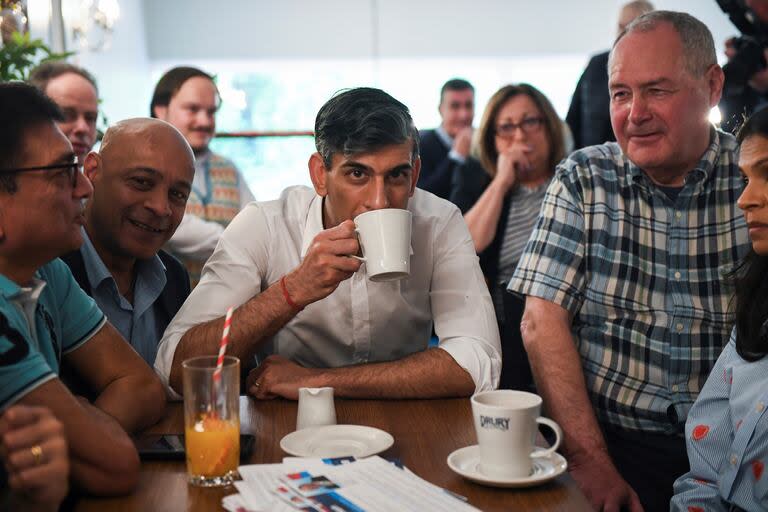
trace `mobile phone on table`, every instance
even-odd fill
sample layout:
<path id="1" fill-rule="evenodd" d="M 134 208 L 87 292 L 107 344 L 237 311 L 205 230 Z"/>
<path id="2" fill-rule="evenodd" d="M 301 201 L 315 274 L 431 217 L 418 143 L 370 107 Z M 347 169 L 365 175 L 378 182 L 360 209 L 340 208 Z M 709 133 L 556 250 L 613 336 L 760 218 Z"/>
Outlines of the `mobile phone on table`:
<path id="1" fill-rule="evenodd" d="M 143 436 L 134 441 L 138 452 L 142 460 L 185 460 L 185 452 L 184 435 L 167 434 L 165 435 L 153 435 Z M 240 459 L 241 463 L 248 461 L 252 452 L 255 439 L 253 435 L 247 434 L 240 434 Z"/>

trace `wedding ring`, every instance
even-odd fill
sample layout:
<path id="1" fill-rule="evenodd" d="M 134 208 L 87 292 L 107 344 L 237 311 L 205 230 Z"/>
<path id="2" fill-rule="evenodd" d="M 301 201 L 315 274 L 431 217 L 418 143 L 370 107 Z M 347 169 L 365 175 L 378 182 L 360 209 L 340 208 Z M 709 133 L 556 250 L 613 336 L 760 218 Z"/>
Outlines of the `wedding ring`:
<path id="1" fill-rule="evenodd" d="M 43 451 L 40 445 L 35 445 L 30 448 L 30 451 L 34 459 L 34 461 L 36 465 L 40 465 L 42 463 L 43 459 Z"/>

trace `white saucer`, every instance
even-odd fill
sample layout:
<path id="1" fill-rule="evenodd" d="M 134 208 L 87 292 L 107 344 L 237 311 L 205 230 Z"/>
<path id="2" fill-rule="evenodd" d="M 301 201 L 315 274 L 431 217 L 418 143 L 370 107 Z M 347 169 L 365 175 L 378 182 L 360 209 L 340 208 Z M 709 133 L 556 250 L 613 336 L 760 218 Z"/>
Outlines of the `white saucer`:
<path id="1" fill-rule="evenodd" d="M 567 468 L 567 460 L 557 453 L 553 453 L 550 457 L 533 458 L 534 467 L 533 474 L 527 477 L 517 478 L 497 478 L 484 475 L 479 471 L 480 454 L 478 445 L 473 445 L 453 451 L 446 460 L 451 470 L 464 477 L 480 484 L 497 487 L 506 487 L 510 488 L 535 486 L 553 479 L 565 472 Z"/>
<path id="2" fill-rule="evenodd" d="M 382 452 L 393 445 L 394 439 L 390 434 L 382 430 L 372 427 L 356 425 L 326 425 L 328 426 L 311 427 L 293 432 L 285 436 L 280 443 L 280 447 L 286 452 L 295 456 L 304 457 L 325 458 L 351 456 L 359 458 L 370 456 Z"/>

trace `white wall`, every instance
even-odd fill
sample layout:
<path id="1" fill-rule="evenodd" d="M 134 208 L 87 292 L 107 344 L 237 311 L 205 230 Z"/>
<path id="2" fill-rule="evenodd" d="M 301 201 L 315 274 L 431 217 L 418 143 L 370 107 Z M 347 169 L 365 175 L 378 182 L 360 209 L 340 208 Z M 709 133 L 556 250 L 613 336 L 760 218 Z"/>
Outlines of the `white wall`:
<path id="1" fill-rule="evenodd" d="M 148 51 L 151 60 L 180 59 L 363 58 L 368 57 L 398 58 L 532 55 L 589 54 L 608 46 L 613 38 L 616 14 L 621 1 L 613 0 L 269 0 L 231 0 L 216 2 L 208 0 L 144 0 Z M 656 0 L 657 8 L 687 11 L 708 24 L 718 44 L 735 31 L 714 0 Z"/>
<path id="2" fill-rule="evenodd" d="M 466 67 L 445 73 L 462 75 L 473 64 L 487 70 L 488 91 L 479 90 L 478 101 L 504 82 L 525 80 L 526 66 L 551 68 L 552 79 L 538 85 L 551 96 L 561 114 L 567 109 L 567 98 L 557 96 L 555 88 L 571 90 L 580 68 L 590 54 L 608 47 L 613 37 L 616 14 L 621 0 L 219 0 L 119 0 L 121 11 L 110 49 L 101 53 L 81 52 L 72 60 L 93 72 L 99 81 L 103 109 L 110 122 L 133 116 L 147 115 L 149 101 L 158 71 L 177 63 L 207 64 L 203 67 L 215 73 L 230 66 L 238 69 L 270 67 L 269 61 L 351 60 L 371 70 L 374 83 L 407 100 L 407 91 L 398 91 L 390 76 L 393 65 L 410 71 L 413 80 L 435 84 L 435 90 L 449 76 L 436 76 L 435 65 L 423 66 L 419 61 L 444 59 L 447 65 L 440 69 L 452 70 L 451 58 Z M 711 27 L 717 45 L 737 32 L 713 0 L 656 0 L 657 7 L 690 12 Z M 432 102 L 412 106 L 415 116 L 430 124 L 436 115 Z M 30 0 L 30 9 L 42 10 L 47 0 Z M 77 0 L 63 0 L 65 12 Z M 44 31 L 36 29 L 34 35 L 43 35 Z M 31 19 L 40 13 L 30 12 Z"/>
<path id="3" fill-rule="evenodd" d="M 108 49 L 100 52 L 92 52 L 74 47 L 70 36 L 67 42 L 67 49 L 79 52 L 69 60 L 91 71 L 97 78 L 102 103 L 100 109 L 106 116 L 110 123 L 126 118 L 147 115 L 152 86 L 150 82 L 150 62 L 147 51 L 142 0 L 119 0 L 120 10 L 120 17 L 115 25 L 111 45 Z M 66 20 L 80 0 L 63 0 L 62 9 Z M 30 9 L 41 2 L 30 4 Z"/>

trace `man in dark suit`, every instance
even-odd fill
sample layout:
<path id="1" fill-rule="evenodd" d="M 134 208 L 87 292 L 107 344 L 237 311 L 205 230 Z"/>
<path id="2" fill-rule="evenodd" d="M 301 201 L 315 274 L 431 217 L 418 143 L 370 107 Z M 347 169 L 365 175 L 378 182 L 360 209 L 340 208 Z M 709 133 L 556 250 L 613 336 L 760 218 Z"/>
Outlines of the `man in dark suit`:
<path id="1" fill-rule="evenodd" d="M 81 287 L 94 299 L 110 321 L 148 364 L 153 365 L 159 341 L 166 327 L 183 303 L 190 291 L 187 272 L 177 260 L 160 249 L 174 233 L 183 216 L 194 174 L 194 158 L 191 148 L 181 133 L 171 125 L 163 121 L 145 118 L 122 121 L 108 130 L 99 151 L 88 153 L 84 163 L 84 172 L 93 185 L 94 192 L 85 209 L 84 242 L 81 248 L 63 257 Z"/>
<path id="2" fill-rule="evenodd" d="M 451 79 L 445 83 L 441 89 L 439 109 L 442 121 L 437 129 L 420 131 L 421 172 L 417 186 L 445 199 L 449 198 L 454 169 L 463 163 L 469 154 L 472 134 L 472 123 L 474 115 L 474 88 L 468 81 L 461 79 Z"/>
<path id="3" fill-rule="evenodd" d="M 616 140 L 611 124 L 609 109 L 608 73 L 607 68 L 609 52 L 605 51 L 592 57 L 578 82 L 566 117 L 566 121 L 570 128 L 574 139 L 574 150 L 593 145 Z M 625 4 L 619 14 L 617 33 L 621 34 L 627 25 L 637 17 L 653 10 L 653 5 L 645 0 L 635 0 Z"/>

